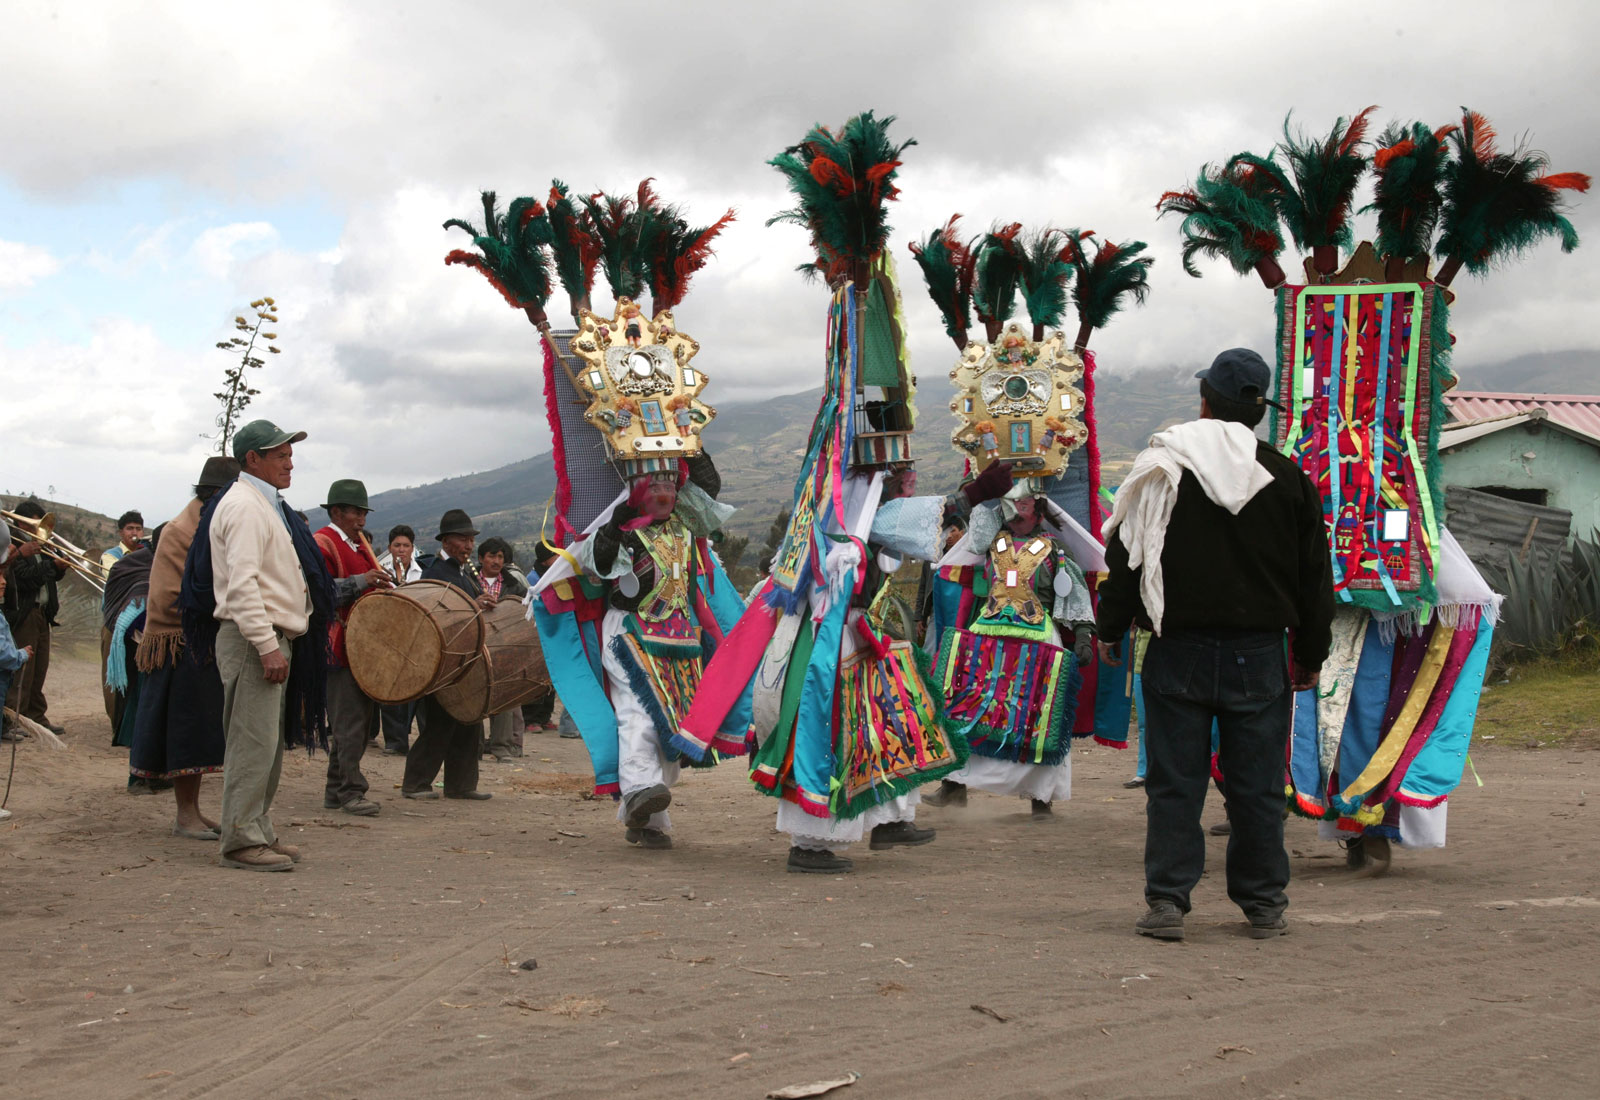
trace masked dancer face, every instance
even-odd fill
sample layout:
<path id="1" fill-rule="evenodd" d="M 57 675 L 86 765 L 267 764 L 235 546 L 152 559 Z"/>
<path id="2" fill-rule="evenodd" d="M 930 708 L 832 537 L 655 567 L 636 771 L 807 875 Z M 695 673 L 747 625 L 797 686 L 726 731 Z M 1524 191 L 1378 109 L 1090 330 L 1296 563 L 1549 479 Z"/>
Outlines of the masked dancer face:
<path id="1" fill-rule="evenodd" d="M 675 474 L 655 473 L 635 487 L 635 496 L 639 498 L 636 506 L 643 515 L 648 516 L 653 523 L 663 522 L 671 515 L 676 505 L 678 492 Z"/>

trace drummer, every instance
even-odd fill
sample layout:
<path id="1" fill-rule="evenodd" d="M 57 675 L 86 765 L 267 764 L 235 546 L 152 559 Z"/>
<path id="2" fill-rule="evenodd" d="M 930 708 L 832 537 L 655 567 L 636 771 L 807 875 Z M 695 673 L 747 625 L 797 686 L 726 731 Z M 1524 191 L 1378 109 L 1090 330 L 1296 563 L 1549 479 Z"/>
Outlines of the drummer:
<path id="1" fill-rule="evenodd" d="M 498 537 L 491 537 L 480 543 L 477 550 L 481 583 L 484 593 L 498 601 L 520 601 L 526 593 L 526 585 L 507 567 L 514 563 L 514 553 L 507 541 Z M 490 715 L 487 751 L 497 762 L 506 763 L 522 756 L 521 723 L 521 709 L 519 705 L 501 713 Z"/>
<path id="2" fill-rule="evenodd" d="M 362 692 L 349 667 L 345 643 L 346 625 L 355 600 L 371 588 L 393 588 L 393 579 L 377 561 L 364 528 L 371 507 L 363 481 L 344 479 L 333 482 L 324 505 L 331 522 L 313 534 L 330 574 L 335 580 L 337 615 L 329 625 L 329 659 L 327 710 L 330 738 L 324 809 L 339 809 L 356 816 L 378 815 L 381 806 L 366 797 L 370 786 L 360 767 L 368 737 L 376 722 L 375 702 Z"/>
<path id="3" fill-rule="evenodd" d="M 444 773 L 444 798 L 487 800 L 492 794 L 478 790 L 480 741 L 482 723 L 462 723 L 451 716 L 432 694 L 421 699 L 419 735 L 407 754 L 401 795 L 410 799 L 438 799 L 433 783 L 442 766 Z M 479 534 L 465 510 L 451 509 L 442 516 L 437 537 L 442 550 L 423 574 L 423 580 L 443 580 L 464 592 L 486 610 L 494 605 L 494 599 L 485 593 L 472 564 L 475 537 Z"/>

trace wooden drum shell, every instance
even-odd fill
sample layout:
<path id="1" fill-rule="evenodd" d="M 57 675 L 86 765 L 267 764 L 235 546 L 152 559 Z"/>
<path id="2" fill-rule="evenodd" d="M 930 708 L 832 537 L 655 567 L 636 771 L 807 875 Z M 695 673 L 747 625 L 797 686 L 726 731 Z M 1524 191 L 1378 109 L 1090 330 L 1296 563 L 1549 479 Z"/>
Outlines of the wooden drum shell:
<path id="1" fill-rule="evenodd" d="M 484 612 L 484 641 L 479 659 L 466 668 L 460 677 L 437 691 L 436 697 L 441 706 L 459 722 L 473 723 L 538 697 L 552 690 L 535 624 L 526 618 L 525 609 L 519 601 L 507 600 Z"/>
<path id="2" fill-rule="evenodd" d="M 458 680 L 482 655 L 485 632 L 483 614 L 468 594 L 442 580 L 421 580 L 396 589 L 373 592 L 356 601 L 346 625 L 346 650 L 351 672 L 363 692 L 380 704 L 409 703 Z"/>

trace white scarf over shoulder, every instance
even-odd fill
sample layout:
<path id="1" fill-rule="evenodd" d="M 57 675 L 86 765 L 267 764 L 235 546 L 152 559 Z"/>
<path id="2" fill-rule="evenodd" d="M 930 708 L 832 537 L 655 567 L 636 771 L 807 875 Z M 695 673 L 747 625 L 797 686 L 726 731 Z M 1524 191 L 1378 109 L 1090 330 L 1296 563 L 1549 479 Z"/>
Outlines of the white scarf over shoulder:
<path id="1" fill-rule="evenodd" d="M 1143 569 L 1140 594 L 1156 634 L 1160 636 L 1164 609 L 1164 584 L 1161 559 L 1167 529 L 1184 469 L 1193 473 L 1210 500 L 1236 515 L 1273 478 L 1255 459 L 1258 440 L 1251 429 L 1239 423 L 1205 419 L 1178 424 L 1153 436 L 1148 447 L 1137 456 L 1127 477 L 1116 492 L 1112 513 L 1102 530 L 1107 543 L 1118 530 L 1129 555 L 1130 569 Z"/>

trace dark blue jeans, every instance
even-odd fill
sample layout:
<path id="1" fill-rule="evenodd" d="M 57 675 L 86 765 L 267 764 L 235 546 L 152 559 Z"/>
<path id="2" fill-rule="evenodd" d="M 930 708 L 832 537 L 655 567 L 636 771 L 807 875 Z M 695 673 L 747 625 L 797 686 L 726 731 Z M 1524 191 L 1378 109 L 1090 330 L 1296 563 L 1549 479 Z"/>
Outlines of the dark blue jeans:
<path id="1" fill-rule="evenodd" d="M 1253 920 L 1272 920 L 1284 910 L 1290 869 L 1283 843 L 1285 753 L 1292 712 L 1288 662 L 1283 632 L 1209 631 L 1172 631 L 1149 642 L 1141 683 L 1148 715 L 1147 830 L 1145 865 L 1147 902 L 1169 900 L 1188 913 L 1191 891 L 1204 870 L 1205 846 L 1201 817 L 1210 771 L 1212 720 L 1219 728 L 1218 754 L 1231 830 L 1226 858 L 1228 896 Z"/>

